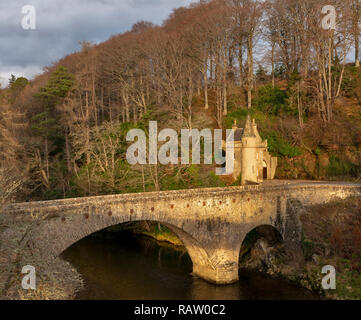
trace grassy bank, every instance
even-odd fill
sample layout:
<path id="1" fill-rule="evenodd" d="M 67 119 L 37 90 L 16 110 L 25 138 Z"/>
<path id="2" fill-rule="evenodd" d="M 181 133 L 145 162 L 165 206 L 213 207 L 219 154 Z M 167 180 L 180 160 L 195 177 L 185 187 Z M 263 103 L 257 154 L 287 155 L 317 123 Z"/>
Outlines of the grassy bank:
<path id="1" fill-rule="evenodd" d="M 164 226 L 158 223 L 148 222 L 147 221 L 146 225 L 142 224 L 142 226 L 135 229 L 134 230 L 133 232 L 139 234 L 147 236 L 152 238 L 160 242 L 165 242 L 173 245 L 179 247 L 183 246 L 183 244 L 180 240 L 171 230 Z"/>

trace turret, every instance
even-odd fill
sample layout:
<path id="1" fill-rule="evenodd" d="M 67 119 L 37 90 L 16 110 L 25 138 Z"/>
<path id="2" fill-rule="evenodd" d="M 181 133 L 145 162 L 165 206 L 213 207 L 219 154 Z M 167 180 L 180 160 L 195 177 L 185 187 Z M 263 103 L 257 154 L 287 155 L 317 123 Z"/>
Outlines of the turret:
<path id="1" fill-rule="evenodd" d="M 258 169 L 256 165 L 257 163 L 257 136 L 255 132 L 255 127 L 254 129 L 255 121 L 251 122 L 251 118 L 248 114 L 242 139 L 242 161 L 241 168 L 242 176 L 241 183 L 246 184 L 250 182 L 253 183 L 258 183 Z"/>

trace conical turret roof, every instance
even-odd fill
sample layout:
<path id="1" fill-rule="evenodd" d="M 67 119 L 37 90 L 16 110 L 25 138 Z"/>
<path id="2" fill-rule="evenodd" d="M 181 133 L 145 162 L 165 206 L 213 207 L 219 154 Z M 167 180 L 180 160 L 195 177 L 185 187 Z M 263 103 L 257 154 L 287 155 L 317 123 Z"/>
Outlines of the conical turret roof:
<path id="1" fill-rule="evenodd" d="M 245 126 L 243 134 L 244 137 L 256 137 L 256 136 L 253 129 L 252 121 L 250 115 L 247 116 L 247 117 Z"/>

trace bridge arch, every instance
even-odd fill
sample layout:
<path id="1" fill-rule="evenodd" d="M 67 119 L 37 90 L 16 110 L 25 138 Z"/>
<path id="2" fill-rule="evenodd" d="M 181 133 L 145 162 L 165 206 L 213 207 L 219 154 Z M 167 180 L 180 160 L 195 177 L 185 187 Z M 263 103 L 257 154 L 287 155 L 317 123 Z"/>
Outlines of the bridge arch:
<path id="1" fill-rule="evenodd" d="M 238 261 L 239 261 L 249 252 L 260 239 L 264 241 L 261 245 L 265 242 L 267 246 L 273 246 L 284 242 L 284 238 L 279 230 L 274 226 L 270 224 L 259 224 L 261 225 L 254 226 L 249 228 L 239 246 L 238 254 L 239 252 Z M 267 248 L 262 248 L 265 250 Z"/>
<path id="2" fill-rule="evenodd" d="M 209 264 L 209 259 L 207 253 L 197 239 L 196 239 L 180 225 L 175 225 L 177 221 L 170 222 L 165 219 L 155 219 L 140 217 L 137 219 L 131 219 L 119 216 L 115 217 L 110 216 L 104 217 L 99 215 L 90 216 L 86 214 L 84 215 L 78 215 L 64 221 L 59 221 L 59 219 L 53 219 L 48 223 L 40 226 L 41 229 L 37 229 L 32 236 L 32 241 L 43 254 L 45 252 L 54 258 L 58 258 L 67 249 L 74 244 L 90 235 L 108 228 L 114 226 L 120 225 L 129 222 L 136 222 L 149 221 L 159 223 L 171 230 L 179 239 L 183 244 L 192 261 L 193 267 L 193 272 L 196 273 L 201 267 Z"/>

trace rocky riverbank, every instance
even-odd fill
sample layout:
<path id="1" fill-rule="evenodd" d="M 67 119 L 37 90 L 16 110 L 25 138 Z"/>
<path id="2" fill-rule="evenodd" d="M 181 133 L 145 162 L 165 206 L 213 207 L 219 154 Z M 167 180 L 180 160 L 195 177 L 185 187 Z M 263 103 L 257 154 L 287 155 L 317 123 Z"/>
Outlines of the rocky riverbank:
<path id="1" fill-rule="evenodd" d="M 44 300 L 73 299 L 78 291 L 83 287 L 83 282 L 79 273 L 68 263 L 59 258 L 50 260 L 40 254 L 36 247 L 32 245 L 30 235 L 36 231 L 38 227 L 46 217 L 41 217 L 34 215 L 25 216 L 23 215 L 10 215 L 0 212 L 0 300 Z M 37 290 L 22 290 L 22 280 L 25 275 L 21 273 L 22 268 L 27 265 L 35 266 L 36 276 L 36 284 Z"/>
<path id="2" fill-rule="evenodd" d="M 48 217 L 41 217 L 34 215 L 25 216 L 23 215 L 10 215 L 0 212 L 0 300 L 70 300 L 74 299 L 77 293 L 83 289 L 84 283 L 82 278 L 78 271 L 60 257 L 50 260 L 38 253 L 42 250 L 37 250 L 31 242 L 31 234 L 36 232 L 37 227 Z M 137 234 L 155 239 L 165 245 L 173 247 L 183 251 L 183 244 L 169 229 L 157 223 L 145 222 L 124 224 L 110 228 L 105 232 L 93 235 L 97 237 L 115 237 L 118 232 L 125 230 Z M 21 273 L 22 268 L 27 265 L 34 266 L 36 271 L 36 290 L 22 290 L 22 280 L 25 275 Z"/>
<path id="3" fill-rule="evenodd" d="M 325 299 L 348 299 L 361 300 L 361 197 L 306 209 L 308 210 L 301 216 L 303 228 L 303 238 L 300 250 L 290 250 L 283 244 L 268 235 L 252 234 L 244 244 L 241 251 L 240 267 L 265 273 L 273 277 L 285 278 L 316 293 Z M 325 275 L 320 272 L 325 265 L 333 265 L 336 269 L 336 290 L 323 290 L 322 285 L 322 280 Z"/>

